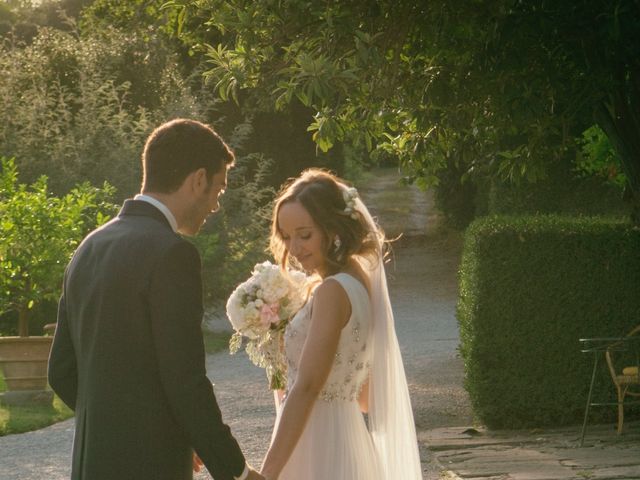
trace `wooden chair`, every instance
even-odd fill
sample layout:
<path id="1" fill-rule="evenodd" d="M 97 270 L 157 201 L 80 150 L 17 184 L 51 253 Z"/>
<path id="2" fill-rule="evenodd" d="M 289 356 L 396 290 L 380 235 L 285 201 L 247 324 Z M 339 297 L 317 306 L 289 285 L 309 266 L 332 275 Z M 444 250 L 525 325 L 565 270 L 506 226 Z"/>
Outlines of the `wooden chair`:
<path id="1" fill-rule="evenodd" d="M 612 379 L 617 391 L 618 405 L 618 420 L 617 433 L 621 434 L 624 420 L 624 402 L 626 396 L 636 397 L 640 397 L 640 325 L 638 325 L 622 339 L 609 345 L 605 352 L 606 359 Z M 620 359 L 620 352 L 630 352 L 632 355 Z"/>

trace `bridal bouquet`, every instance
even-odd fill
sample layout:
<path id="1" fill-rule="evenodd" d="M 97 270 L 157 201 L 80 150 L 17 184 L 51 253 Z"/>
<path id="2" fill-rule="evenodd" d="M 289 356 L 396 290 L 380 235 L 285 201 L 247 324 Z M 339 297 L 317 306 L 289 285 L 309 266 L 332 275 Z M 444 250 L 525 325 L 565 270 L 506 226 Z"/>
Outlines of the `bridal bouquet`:
<path id="1" fill-rule="evenodd" d="M 306 299 L 307 285 L 307 277 L 301 272 L 291 271 L 286 274 L 278 266 L 266 261 L 254 267 L 251 277 L 236 288 L 229 298 L 226 307 L 227 315 L 235 331 L 229 343 L 230 353 L 234 354 L 241 348 L 243 336 L 247 338 L 245 349 L 250 359 L 255 365 L 265 369 L 272 389 L 285 389 L 286 359 L 283 349 L 284 330 L 289 321 L 303 305 Z"/>

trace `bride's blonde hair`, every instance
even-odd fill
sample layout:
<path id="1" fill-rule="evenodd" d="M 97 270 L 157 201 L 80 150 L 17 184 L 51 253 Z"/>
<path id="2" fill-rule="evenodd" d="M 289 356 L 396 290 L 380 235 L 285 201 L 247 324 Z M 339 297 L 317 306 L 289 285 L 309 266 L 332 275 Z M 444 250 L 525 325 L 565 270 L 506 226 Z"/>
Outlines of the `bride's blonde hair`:
<path id="1" fill-rule="evenodd" d="M 330 274 L 335 273 L 343 269 L 351 257 L 355 255 L 372 260 L 379 260 L 381 248 L 384 243 L 384 234 L 377 225 L 371 225 L 362 214 L 345 200 L 345 195 L 348 191 L 349 184 L 328 171 L 316 168 L 304 170 L 297 178 L 290 180 L 284 184 L 276 198 L 273 212 L 270 242 L 270 249 L 276 260 L 285 269 L 290 259 L 278 225 L 278 217 L 281 207 L 285 204 L 297 201 L 303 206 L 323 233 L 323 243 Z M 338 248 L 333 242 L 336 237 L 340 239 Z M 299 268 L 294 259 L 290 262 Z M 354 197 L 349 203 L 356 202 Z"/>

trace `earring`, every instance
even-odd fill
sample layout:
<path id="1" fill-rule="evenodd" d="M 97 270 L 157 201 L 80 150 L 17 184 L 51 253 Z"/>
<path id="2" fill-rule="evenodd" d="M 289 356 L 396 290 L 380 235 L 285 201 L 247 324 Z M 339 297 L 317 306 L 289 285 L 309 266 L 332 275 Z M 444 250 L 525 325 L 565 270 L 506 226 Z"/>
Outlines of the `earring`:
<path id="1" fill-rule="evenodd" d="M 339 250 L 342 244 L 341 240 L 340 240 L 339 236 L 336 235 L 333 242 L 334 248 L 335 251 Z"/>

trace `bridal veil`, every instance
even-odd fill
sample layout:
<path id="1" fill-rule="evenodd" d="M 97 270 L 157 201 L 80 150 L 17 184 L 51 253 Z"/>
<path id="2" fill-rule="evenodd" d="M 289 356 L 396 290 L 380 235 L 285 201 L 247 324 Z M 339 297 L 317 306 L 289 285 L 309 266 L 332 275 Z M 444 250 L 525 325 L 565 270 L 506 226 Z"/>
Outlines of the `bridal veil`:
<path id="1" fill-rule="evenodd" d="M 371 288 L 373 319 L 373 346 L 369 396 L 369 428 L 384 471 L 383 479 L 422 480 L 422 474 L 413 415 L 405 372 L 395 329 L 393 313 L 390 302 L 384 266 L 383 243 L 381 239 L 378 243 L 378 258 L 376 262 L 359 259 L 361 265 L 368 274 Z M 379 230 L 376 222 L 362 201 L 357 197 L 355 208 L 364 216 L 370 227 L 371 232 L 378 234 Z"/>

